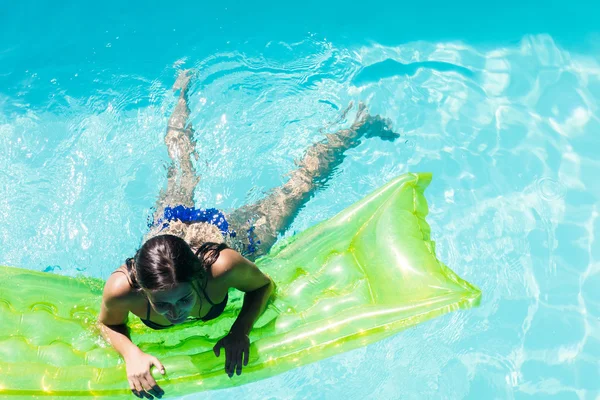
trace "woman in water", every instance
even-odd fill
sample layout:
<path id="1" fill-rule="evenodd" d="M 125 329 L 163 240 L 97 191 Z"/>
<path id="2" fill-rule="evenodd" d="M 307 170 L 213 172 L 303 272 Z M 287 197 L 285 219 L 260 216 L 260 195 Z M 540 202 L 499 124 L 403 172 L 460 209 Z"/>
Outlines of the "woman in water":
<path id="1" fill-rule="evenodd" d="M 127 376 L 132 392 L 139 397 L 162 396 L 163 392 L 152 377 L 150 370 L 153 365 L 164 374 L 164 368 L 157 358 L 143 352 L 131 341 L 126 324 L 129 312 L 138 316 L 144 324 L 153 329 L 161 329 L 194 320 L 206 321 L 219 317 L 227 303 L 229 289 L 234 288 L 245 293 L 242 308 L 227 335 L 217 342 L 213 350 L 218 358 L 223 348 L 225 356 L 225 372 L 231 377 L 242 372 L 242 366 L 248 363 L 250 341 L 248 335 L 258 317 L 263 311 L 274 288 L 273 282 L 252 262 L 268 252 L 280 233 L 284 231 L 300 208 L 343 160 L 345 151 L 356 146 L 363 137 L 377 136 L 385 140 L 393 140 L 399 136 L 391 131 L 388 122 L 380 117 L 370 117 L 364 106 L 360 104 L 356 120 L 351 127 L 328 135 L 326 139 L 311 146 L 285 184 L 271 191 L 261 200 L 254 204 L 244 206 L 226 215 L 217 209 L 194 209 L 193 192 L 199 180 L 192 163 L 192 157 L 197 158 L 192 128 L 188 121 L 190 112 L 187 95 L 191 74 L 183 70 L 172 89 L 180 91 L 178 102 L 169 120 L 165 140 L 172 163 L 168 172 L 167 190 L 160 193 L 154 217 L 155 222 L 137 253 L 111 274 L 105 285 L 99 319 L 99 325 L 103 335 L 122 356 L 126 364 Z"/>

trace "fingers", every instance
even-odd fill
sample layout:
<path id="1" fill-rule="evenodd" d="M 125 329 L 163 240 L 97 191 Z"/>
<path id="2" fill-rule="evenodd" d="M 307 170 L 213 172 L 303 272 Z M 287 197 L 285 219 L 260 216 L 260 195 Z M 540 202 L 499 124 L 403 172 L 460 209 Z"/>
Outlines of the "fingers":
<path id="1" fill-rule="evenodd" d="M 152 392 L 159 398 L 160 398 L 164 395 L 164 391 L 156 384 L 152 386 Z"/>
<path id="2" fill-rule="evenodd" d="M 133 380 L 130 379 L 129 381 L 129 385 L 132 392 L 136 397 L 141 398 L 140 390 L 136 388 L 136 385 Z"/>
<path id="3" fill-rule="evenodd" d="M 152 359 L 152 363 L 160 372 L 160 373 L 164 375 L 165 373 L 165 369 L 161 362 L 156 358 L 154 358 Z"/>
<path id="4" fill-rule="evenodd" d="M 225 347 L 226 355 L 225 371 L 230 378 L 231 378 L 233 374 L 233 366 L 232 364 L 234 360 L 233 359 L 233 352 L 231 348 L 227 347 L 226 349 Z"/>
<path id="5" fill-rule="evenodd" d="M 235 355 L 235 372 L 238 376 L 241 374 L 242 370 L 242 364 L 243 350 L 239 348 Z"/>
<path id="6" fill-rule="evenodd" d="M 241 366 L 241 351 L 237 349 L 233 350 L 231 354 L 232 360 L 230 364 L 229 377 L 232 377 L 235 372 L 237 371 L 239 365 L 240 368 Z"/>
<path id="7" fill-rule="evenodd" d="M 242 360 L 243 352 L 239 351 L 237 355 L 236 360 L 237 365 L 236 366 L 236 374 L 239 376 L 241 374 L 242 370 Z"/>
<path id="8" fill-rule="evenodd" d="M 234 374 L 241 375 L 243 367 L 244 366 L 248 365 L 249 359 L 249 343 L 235 343 L 235 344 L 224 342 L 225 338 L 218 341 L 216 345 L 213 348 L 215 356 L 219 357 L 221 348 L 225 349 L 225 373 L 231 378 Z"/>
<path id="9" fill-rule="evenodd" d="M 220 357 L 220 350 L 222 346 L 222 340 L 223 339 L 219 340 L 213 348 L 213 350 L 215 354 L 216 357 Z"/>
<path id="10" fill-rule="evenodd" d="M 150 374 L 148 374 L 143 378 L 142 382 L 146 393 L 153 395 L 159 398 L 164 394 L 164 392 L 157 384 L 153 378 Z"/>
<path id="11" fill-rule="evenodd" d="M 226 362 L 226 371 L 230 379 L 235 372 L 237 375 L 240 375 L 242 371 L 242 357 L 243 353 L 241 349 L 236 349 L 229 352 L 228 362 Z"/>
<path id="12" fill-rule="evenodd" d="M 243 352 L 244 359 L 243 360 L 243 365 L 246 366 L 247 366 L 249 359 L 249 346 L 245 348 Z"/>
<path id="13" fill-rule="evenodd" d="M 150 383 L 151 392 L 149 392 L 155 395 L 155 396 L 160 398 L 161 396 L 165 394 L 164 390 L 162 390 L 160 386 L 157 385 L 155 380 L 151 373 L 148 373 L 148 377 L 147 380 L 149 385 Z M 165 373 L 165 368 L 162 364 L 158 359 L 159 358 L 153 358 L 152 363 L 160 372 L 163 376 Z"/>
<path id="14" fill-rule="evenodd" d="M 144 398 L 153 399 L 153 396 L 160 398 L 164 395 L 164 391 L 160 388 L 152 376 L 148 372 L 148 374 L 136 377 L 129 380 L 130 389 L 135 396 L 139 398 Z"/>
<path id="15" fill-rule="evenodd" d="M 153 397 L 148 394 L 145 390 L 142 383 L 141 379 L 137 378 L 133 378 L 133 379 L 130 383 L 130 387 L 134 386 L 133 387 L 132 390 L 133 394 L 139 398 L 148 398 L 152 399 Z"/>

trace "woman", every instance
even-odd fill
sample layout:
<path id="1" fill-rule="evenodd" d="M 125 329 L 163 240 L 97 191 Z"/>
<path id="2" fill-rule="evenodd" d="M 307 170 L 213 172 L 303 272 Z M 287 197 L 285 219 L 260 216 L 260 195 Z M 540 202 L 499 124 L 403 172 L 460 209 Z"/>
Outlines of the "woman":
<path id="1" fill-rule="evenodd" d="M 271 191 L 265 198 L 254 204 L 244 206 L 227 215 L 217 209 L 194 209 L 193 192 L 199 180 L 192 163 L 192 156 L 197 158 L 192 128 L 188 122 L 189 114 L 187 95 L 191 73 L 183 70 L 174 86 L 174 90 L 181 90 L 178 102 L 170 119 L 165 140 L 173 163 L 169 170 L 167 188 L 159 197 L 153 225 L 142 246 L 133 257 L 111 274 L 105 286 L 99 318 L 99 325 L 104 336 L 124 358 L 131 390 L 139 397 L 152 395 L 160 396 L 164 393 L 149 372 L 153 365 L 164 374 L 164 368 L 158 359 L 141 351 L 130 339 L 126 326 L 127 317 L 130 312 L 138 316 L 151 329 L 162 329 L 191 320 L 208 320 L 218 317 L 226 306 L 229 289 L 234 288 L 245 292 L 243 306 L 229 333 L 214 346 L 216 357 L 224 348 L 226 373 L 231 377 L 235 373 L 240 374 L 249 357 L 249 333 L 258 316 L 262 313 L 275 285 L 252 261 L 267 253 L 276 240 L 278 234 L 283 232 L 300 208 L 343 160 L 345 150 L 355 147 L 363 137 L 378 136 L 385 140 L 393 140 L 399 136 L 391 131 L 388 122 L 379 117 L 372 117 L 367 114 L 364 105 L 360 105 L 356 121 L 350 128 L 328 135 L 326 140 L 312 145 L 284 185 Z"/>

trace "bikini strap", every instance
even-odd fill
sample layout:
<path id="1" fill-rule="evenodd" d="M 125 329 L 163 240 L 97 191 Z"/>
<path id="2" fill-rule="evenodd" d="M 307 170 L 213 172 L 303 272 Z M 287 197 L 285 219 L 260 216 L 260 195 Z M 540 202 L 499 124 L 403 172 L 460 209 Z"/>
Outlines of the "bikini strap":
<path id="1" fill-rule="evenodd" d="M 204 288 L 200 287 L 201 291 L 202 289 L 203 294 L 206 299 L 212 306 L 216 305 L 216 303 L 212 302 L 212 301 L 208 296 Z"/>
<path id="2" fill-rule="evenodd" d="M 126 275 L 127 277 L 127 273 L 124 271 L 119 267 L 120 268 L 116 270 L 111 273 L 111 275 L 115 273 L 120 272 Z"/>
<path id="3" fill-rule="evenodd" d="M 150 317 L 151 307 L 149 299 L 147 297 L 147 311 L 146 320 L 150 320 Z"/>
<path id="4" fill-rule="evenodd" d="M 146 320 L 149 320 L 150 318 L 151 306 L 148 298 L 146 296 L 147 302 L 147 309 Z M 120 266 L 119 268 L 111 273 L 111 275 L 118 272 L 125 274 L 128 279 L 128 281 L 130 277 L 128 273 L 122 270 Z"/>
<path id="5" fill-rule="evenodd" d="M 202 292 L 204 297 L 212 306 L 216 305 L 216 303 L 212 302 L 212 301 L 207 294 L 205 290 L 205 288 L 201 287 L 199 283 L 198 286 Z M 197 250 L 196 249 L 195 256 L 199 258 L 201 251 L 205 245 L 201 245 Z"/>

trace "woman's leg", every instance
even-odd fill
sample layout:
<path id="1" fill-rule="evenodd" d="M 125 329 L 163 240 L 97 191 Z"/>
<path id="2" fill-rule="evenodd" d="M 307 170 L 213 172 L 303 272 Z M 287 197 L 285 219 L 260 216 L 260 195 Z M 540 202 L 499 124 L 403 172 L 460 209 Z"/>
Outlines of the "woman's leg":
<path id="1" fill-rule="evenodd" d="M 192 163 L 192 157 L 199 159 L 195 147 L 196 143 L 193 139 L 193 129 L 189 120 L 190 110 L 188 106 L 188 91 L 192 74 L 190 70 L 184 70 L 179 75 L 172 90 L 180 90 L 179 98 L 174 110 L 169 119 L 165 140 L 172 163 L 169 168 L 167 176 L 167 188 L 161 192 L 158 199 L 154 216 L 154 223 L 163 217 L 165 207 L 169 206 L 184 205 L 188 207 L 194 207 L 193 192 L 200 179 Z"/>
<path id="2" fill-rule="evenodd" d="M 303 159 L 296 163 L 298 168 L 290 173 L 290 179 L 282 186 L 271 190 L 267 196 L 256 203 L 239 208 L 227 216 L 230 228 L 236 230 L 241 240 L 250 229 L 250 248 L 245 252 L 247 257 L 254 259 L 267 253 L 276 240 L 279 233 L 283 232 L 291 222 L 299 210 L 310 198 L 316 189 L 322 186 L 329 178 L 335 167 L 342 163 L 346 150 L 356 147 L 363 137 L 379 137 L 384 140 L 394 140 L 400 135 L 392 132 L 390 122 L 378 116 L 369 116 L 365 106 L 361 102 L 356 120 L 350 128 L 341 130 L 333 134 L 326 135 L 326 139 L 316 143 L 309 147 Z"/>

